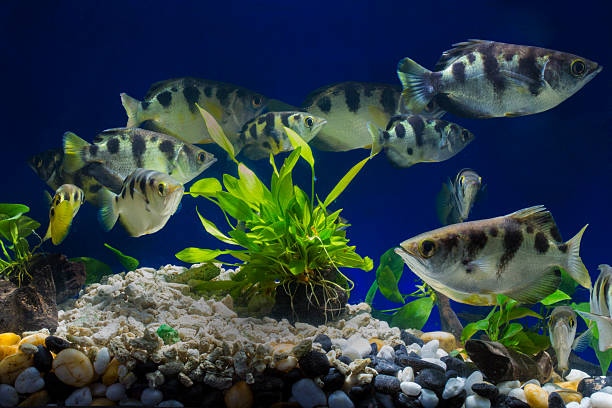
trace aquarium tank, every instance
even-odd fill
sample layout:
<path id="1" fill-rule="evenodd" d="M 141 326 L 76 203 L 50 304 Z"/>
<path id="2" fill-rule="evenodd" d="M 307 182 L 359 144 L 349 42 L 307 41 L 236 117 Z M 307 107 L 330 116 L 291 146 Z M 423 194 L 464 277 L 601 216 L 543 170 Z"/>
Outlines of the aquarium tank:
<path id="1" fill-rule="evenodd" d="M 68 1 L 28 2 L 7 0 L 0 5 L 4 81 L 0 211 L 0 406 L 137 406 L 254 408 L 497 407 L 607 408 L 612 406 L 612 258 L 610 254 L 612 150 L 609 5 L 532 2 L 264 1 Z"/>

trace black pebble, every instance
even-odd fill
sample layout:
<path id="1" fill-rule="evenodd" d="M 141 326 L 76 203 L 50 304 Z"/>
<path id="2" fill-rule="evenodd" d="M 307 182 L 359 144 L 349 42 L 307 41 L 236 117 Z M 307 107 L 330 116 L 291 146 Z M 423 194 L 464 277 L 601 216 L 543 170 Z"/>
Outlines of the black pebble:
<path id="1" fill-rule="evenodd" d="M 421 370 L 419 374 L 416 376 L 414 381 L 422 387 L 434 391 L 439 398 L 440 398 L 444 389 L 447 380 L 444 371 L 430 368 L 426 368 Z"/>
<path id="2" fill-rule="evenodd" d="M 521 400 L 514 397 L 507 397 L 505 401 L 505 406 L 509 408 L 530 408 L 530 406 L 526 403 Z"/>
<path id="3" fill-rule="evenodd" d="M 423 407 L 417 397 L 405 395 L 402 391 L 396 395 L 395 400 L 395 406 L 401 408 L 418 408 Z"/>
<path id="4" fill-rule="evenodd" d="M 470 369 L 466 363 L 462 360 L 458 358 L 449 356 L 445 356 L 440 359 L 446 364 L 448 370 L 453 370 L 457 372 L 458 376 L 464 377 L 468 377 L 470 373 Z"/>
<path id="5" fill-rule="evenodd" d="M 319 334 L 314 338 L 313 342 L 319 343 L 323 349 L 327 352 L 331 351 L 332 346 L 332 342 L 328 335 L 323 334 Z"/>
<path id="6" fill-rule="evenodd" d="M 373 396 L 365 399 L 353 400 L 355 404 L 355 408 L 377 408 L 380 406 L 379 405 L 375 398 Z"/>
<path id="7" fill-rule="evenodd" d="M 327 374 L 322 379 L 324 385 L 323 388 L 324 391 L 329 393 L 342 388 L 344 384 L 345 380 L 345 376 L 339 372 L 336 368 L 331 368 Z"/>
<path id="8" fill-rule="evenodd" d="M 398 371 L 402 370 L 399 366 L 384 359 L 378 359 L 376 364 L 374 368 L 379 374 L 396 375 Z"/>
<path id="9" fill-rule="evenodd" d="M 47 336 L 45 339 L 45 345 L 48 350 L 56 354 L 65 349 L 73 347 L 71 343 L 64 339 L 54 336 Z"/>
<path id="10" fill-rule="evenodd" d="M 41 372 L 48 372 L 52 369 L 53 357 L 48 349 L 41 345 L 37 345 L 38 351 L 34 355 L 33 362 L 35 367 Z"/>
<path id="11" fill-rule="evenodd" d="M 407 355 L 412 358 L 416 358 L 421 359 L 421 357 L 416 352 L 412 351 Z"/>
<path id="12" fill-rule="evenodd" d="M 378 345 L 375 343 L 370 343 L 371 349 L 371 354 L 376 355 L 378 352 Z"/>
<path id="13" fill-rule="evenodd" d="M 458 377 L 458 375 L 457 371 L 450 369 L 451 370 L 447 370 L 445 374 L 447 379 L 454 378 Z"/>
<path id="14" fill-rule="evenodd" d="M 64 401 L 76 388 L 68 385 L 59 380 L 55 374 L 56 373 L 49 373 L 44 376 L 45 383 L 45 387 L 52 399 Z"/>
<path id="15" fill-rule="evenodd" d="M 280 391 L 264 391 L 260 392 L 254 392 L 254 407 L 269 407 L 279 402 L 283 402 L 283 393 Z M 226 405 L 221 405 L 224 407 Z"/>
<path id="16" fill-rule="evenodd" d="M 315 350 L 311 350 L 303 356 L 298 360 L 299 365 L 306 377 L 313 378 L 328 373 L 330 366 L 329 361 L 326 355 L 320 352 Z"/>
<path id="17" fill-rule="evenodd" d="M 352 361 L 348 356 L 342 355 L 337 359 L 345 364 L 349 365 Z"/>
<path id="18" fill-rule="evenodd" d="M 377 392 L 375 395 L 375 398 L 378 403 L 378 406 L 382 408 L 395 408 L 395 407 L 392 396 L 384 393 Z"/>
<path id="19" fill-rule="evenodd" d="M 286 374 L 283 378 L 285 385 L 291 386 L 292 385 L 299 380 L 303 378 L 303 376 L 300 370 L 296 368 L 295 368 L 286 373 Z"/>
<path id="20" fill-rule="evenodd" d="M 155 363 L 150 360 L 147 360 L 149 361 L 143 363 L 143 362 L 138 361 L 135 366 L 133 370 L 134 374 L 138 377 L 145 377 L 147 373 L 153 372 L 157 370 L 158 366 L 159 365 Z"/>
<path id="21" fill-rule="evenodd" d="M 600 391 L 606 386 L 612 386 L 612 375 L 607 377 L 589 377 L 582 379 L 578 385 L 577 390 L 580 393 L 585 397 L 589 397 L 595 392 Z"/>
<path id="22" fill-rule="evenodd" d="M 462 407 L 466 399 L 467 395 L 467 394 L 464 388 L 459 394 L 455 396 L 448 399 L 442 399 L 443 405 L 446 408 L 458 408 Z M 497 405 L 493 405 L 491 406 L 498 407 L 498 405 Z"/>
<path id="23" fill-rule="evenodd" d="M 551 408 L 565 408 L 565 404 L 562 398 L 559 393 L 555 392 L 551 392 L 549 396 L 548 401 L 548 407 Z"/>
<path id="24" fill-rule="evenodd" d="M 394 376 L 382 374 L 378 374 L 374 379 L 374 387 L 377 392 L 388 394 L 395 394 L 400 391 L 400 382 L 398 378 Z"/>
<path id="25" fill-rule="evenodd" d="M 371 384 L 364 384 L 360 386 L 355 386 L 351 387 L 351 388 L 348 395 L 353 401 L 361 400 L 367 398 L 371 394 L 373 389 Z"/>
<path id="26" fill-rule="evenodd" d="M 253 392 L 262 392 L 275 391 L 282 390 L 284 386 L 284 383 L 282 379 L 275 376 L 263 375 L 255 377 L 255 381 L 250 387 Z"/>
<path id="27" fill-rule="evenodd" d="M 440 372 L 444 376 L 445 370 L 440 366 L 436 364 L 413 357 L 403 355 L 401 359 L 396 356 L 396 362 L 403 367 L 408 366 L 412 367 L 416 374 L 422 370 L 427 369 L 436 370 Z"/>
<path id="28" fill-rule="evenodd" d="M 163 393 L 164 399 L 171 400 L 173 399 L 177 401 L 182 394 L 181 391 L 181 383 L 175 378 L 167 379 L 163 384 L 159 386 L 159 390 Z"/>
<path id="29" fill-rule="evenodd" d="M 400 353 L 404 354 L 408 354 L 407 348 L 402 344 L 398 344 L 394 346 L 394 350 L 396 353 L 396 354 Z"/>
<path id="30" fill-rule="evenodd" d="M 402 330 L 401 333 L 401 339 L 406 345 L 410 345 L 414 343 L 416 343 L 420 346 L 424 346 L 424 341 L 417 337 L 411 334 L 404 330 Z"/>
<path id="31" fill-rule="evenodd" d="M 486 383 L 476 383 L 472 385 L 472 391 L 481 396 L 490 400 L 496 399 L 499 394 L 499 391 L 496 386 Z"/>
<path id="32" fill-rule="evenodd" d="M 373 367 L 378 363 L 378 358 L 374 355 L 371 354 L 367 356 L 370 360 L 370 364 L 369 362 L 368 366 Z"/>

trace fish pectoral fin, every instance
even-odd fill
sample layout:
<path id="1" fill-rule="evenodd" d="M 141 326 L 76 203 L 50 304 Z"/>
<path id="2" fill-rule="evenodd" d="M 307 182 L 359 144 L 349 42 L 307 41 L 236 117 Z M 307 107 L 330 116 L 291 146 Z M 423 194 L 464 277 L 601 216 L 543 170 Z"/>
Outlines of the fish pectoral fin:
<path id="1" fill-rule="evenodd" d="M 62 201 L 60 204 L 54 207 L 54 216 L 51 222 L 51 238 L 54 245 L 58 245 L 64 240 L 68 233 L 72 223 L 73 215 L 73 209 L 68 201 Z"/>
<path id="2" fill-rule="evenodd" d="M 523 92 L 530 93 L 533 88 L 538 89 L 546 85 L 540 79 L 533 79 L 515 72 L 507 70 L 500 70 L 500 72 L 506 80 L 507 80 L 517 88 Z"/>
<path id="3" fill-rule="evenodd" d="M 599 350 L 603 352 L 612 347 L 612 319 L 609 317 L 591 313 L 587 312 L 575 311 L 583 317 L 589 320 L 596 321 L 599 334 Z"/>
<path id="4" fill-rule="evenodd" d="M 100 163 L 93 162 L 87 165 L 84 169 L 85 174 L 94 178 L 101 184 L 106 187 L 114 193 L 118 195 L 121 191 L 123 183 L 123 178 L 118 174 L 112 170 Z"/>
<path id="5" fill-rule="evenodd" d="M 368 111 L 371 117 L 371 122 L 381 128 L 385 128 L 389 121 L 389 115 L 383 111 L 380 107 L 370 105 L 368 107 Z"/>
<path id="6" fill-rule="evenodd" d="M 489 275 L 497 275 L 497 262 L 496 258 L 492 256 L 488 256 L 470 261 L 466 266 L 468 273 L 474 272 L 478 272 Z M 470 271 L 469 269 L 473 269 Z"/>
<path id="7" fill-rule="evenodd" d="M 532 283 L 528 287 L 524 287 L 505 293 L 509 297 L 522 303 L 531 304 L 536 303 L 550 295 L 556 291 L 561 281 L 561 273 L 559 269 L 555 267 L 548 270 L 540 279 Z"/>
<path id="8" fill-rule="evenodd" d="M 593 336 L 593 327 L 588 328 L 588 329 L 575 339 L 572 345 L 572 350 L 579 352 L 583 351 L 588 347 Z"/>

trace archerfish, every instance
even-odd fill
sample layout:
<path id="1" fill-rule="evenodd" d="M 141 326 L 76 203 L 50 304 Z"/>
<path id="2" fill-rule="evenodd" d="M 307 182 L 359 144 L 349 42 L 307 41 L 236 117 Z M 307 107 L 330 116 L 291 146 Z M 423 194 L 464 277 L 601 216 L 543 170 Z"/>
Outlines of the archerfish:
<path id="1" fill-rule="evenodd" d="M 454 182 L 449 179 L 443 186 L 436 199 L 436 207 L 438 218 L 443 225 L 447 225 L 462 222 L 467 219 L 473 205 L 484 188 L 482 185 L 482 179 L 473 169 L 463 169 L 457 174 Z"/>
<path id="2" fill-rule="evenodd" d="M 127 177 L 119 194 L 115 194 L 107 190 L 103 191 L 103 205 L 99 212 L 99 219 L 106 232 L 113 228 L 118 219 L 130 236 L 137 237 L 156 232 L 163 228 L 169 219 L 176 211 L 183 195 L 184 189 L 182 184 L 167 174 L 151 170 L 137 169 Z"/>
<path id="3" fill-rule="evenodd" d="M 568 369 L 568 361 L 571 350 L 582 351 L 589 344 L 591 337 L 591 330 L 586 331 L 576 338 L 576 331 L 577 325 L 576 314 L 572 308 L 568 306 L 556 306 L 553 310 L 550 316 L 548 324 L 549 334 L 552 346 L 555 351 L 557 362 L 557 366 L 559 370 L 563 371 Z"/>
<path id="4" fill-rule="evenodd" d="M 271 154 L 277 154 L 284 151 L 292 150 L 293 148 L 285 132 L 284 127 L 292 129 L 307 143 L 314 138 L 321 129 L 328 122 L 324 119 L 304 112 L 287 111 L 285 112 L 271 112 L 263 114 L 253 119 L 245 124 L 239 133 L 239 144 L 237 150 L 242 149 L 243 154 L 252 160 L 256 160 L 268 157 Z"/>
<path id="5" fill-rule="evenodd" d="M 371 139 L 367 127 L 367 122 L 371 122 L 379 127 L 384 128 L 392 116 L 403 113 L 411 113 L 405 109 L 405 104 L 401 96 L 401 88 L 395 85 L 361 82 L 343 82 L 322 87 L 310 93 L 302 104 L 302 108 L 308 112 L 327 120 L 327 124 L 310 143 L 318 149 L 329 151 L 346 151 L 359 148 L 365 148 L 371 146 Z M 439 117 L 445 114 L 431 103 L 421 114 L 427 117 Z"/>
<path id="6" fill-rule="evenodd" d="M 84 192 L 77 186 L 70 184 L 64 184 L 58 188 L 51 201 L 51 207 L 49 211 L 49 226 L 43 241 L 51 238 L 53 245 L 59 245 L 66 237 L 69 232 L 73 220 L 84 201 Z"/>
<path id="7" fill-rule="evenodd" d="M 401 243 L 395 252 L 400 255 L 411 270 L 434 289 L 459 302 L 475 305 L 495 305 L 497 295 L 502 294 L 523 303 L 535 303 L 556 291 L 560 283 L 562 268 L 581 285 L 587 288 L 591 287 L 590 277 L 579 255 L 580 242 L 586 225 L 572 239 L 564 243 L 552 216 L 543 206 L 534 206 L 500 217 L 451 225 L 418 235 Z"/>
<path id="8" fill-rule="evenodd" d="M 374 153 L 384 150 L 389 161 L 397 167 L 408 167 L 421 162 L 438 162 L 446 160 L 457 154 L 475 138 L 472 133 L 460 126 L 440 119 L 428 119 L 420 115 L 396 115 L 391 118 L 385 129 L 378 128 L 372 123 L 368 123 L 367 127 L 371 135 L 372 151 Z"/>
<path id="9" fill-rule="evenodd" d="M 120 96 L 128 117 L 127 127 L 143 127 L 177 137 L 189 143 L 209 143 L 213 142 L 209 134 L 204 121 L 196 105 L 197 104 L 213 115 L 231 141 L 235 143 L 238 132 L 246 122 L 260 114 L 266 107 L 268 99 L 260 94 L 239 86 L 222 82 L 196 78 L 186 77 L 158 82 L 152 85 L 142 101 L 137 100 L 122 92 Z"/>
<path id="10" fill-rule="evenodd" d="M 596 322 L 599 335 L 598 344 L 598 349 L 602 352 L 612 348 L 612 267 L 606 264 L 603 264 L 599 266 L 600 273 L 590 293 L 590 312 L 577 311 L 580 315 L 586 319 Z"/>
<path id="11" fill-rule="evenodd" d="M 553 108 L 575 93 L 598 74 L 603 69 L 597 63 L 575 55 L 543 48 L 472 39 L 465 42 L 454 44 L 454 48 L 443 53 L 433 71 L 427 70 L 409 58 L 402 59 L 398 65 L 397 74 L 404 87 L 403 92 L 408 102 L 408 108 L 415 112 L 422 110 L 432 101 L 438 104 L 441 108 L 458 116 L 474 118 L 513 117 L 537 113 Z"/>
<path id="12" fill-rule="evenodd" d="M 63 138 L 65 155 L 64 164 L 65 170 L 71 173 L 87 167 L 87 174 L 95 178 L 102 184 L 116 193 L 120 190 L 125 178 L 139 167 L 163 172 L 171 176 L 182 184 L 189 182 L 214 163 L 216 159 L 212 154 L 172 136 L 137 128 L 117 128 L 103 131 L 95 137 L 93 145 L 89 143 L 70 132 L 65 133 Z"/>

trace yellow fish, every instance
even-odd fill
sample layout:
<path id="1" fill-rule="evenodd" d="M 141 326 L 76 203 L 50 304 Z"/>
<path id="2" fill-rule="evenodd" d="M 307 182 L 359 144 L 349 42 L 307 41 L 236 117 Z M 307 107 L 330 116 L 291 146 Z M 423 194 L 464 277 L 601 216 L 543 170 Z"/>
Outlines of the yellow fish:
<path id="1" fill-rule="evenodd" d="M 51 202 L 51 207 L 49 213 L 50 223 L 46 234 L 43 240 L 51 239 L 54 245 L 59 245 L 66 237 L 70 229 L 73 219 L 76 215 L 84 201 L 84 192 L 78 187 L 72 184 L 64 184 L 58 188 Z"/>

